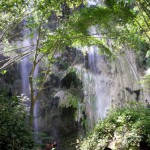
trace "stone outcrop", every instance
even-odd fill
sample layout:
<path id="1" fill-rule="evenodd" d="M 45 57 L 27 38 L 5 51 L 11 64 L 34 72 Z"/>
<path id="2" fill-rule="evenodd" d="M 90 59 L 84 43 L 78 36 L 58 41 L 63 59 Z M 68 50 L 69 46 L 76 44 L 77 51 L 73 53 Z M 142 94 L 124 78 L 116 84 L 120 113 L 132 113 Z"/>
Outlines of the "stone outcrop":
<path id="1" fill-rule="evenodd" d="M 73 144 L 69 146 L 71 147 L 76 143 L 75 139 L 81 134 L 85 134 L 85 131 L 89 128 L 93 128 L 94 123 L 98 120 L 106 116 L 108 110 L 111 108 L 121 107 L 125 105 L 127 101 L 134 101 L 143 102 L 147 99 L 149 99 L 149 93 L 142 86 L 139 82 L 143 74 L 142 70 L 139 68 L 137 66 L 135 55 L 132 50 L 124 49 L 116 59 L 112 61 L 104 55 L 99 55 L 95 52 L 96 53 L 90 53 L 90 48 L 85 55 L 79 50 L 67 47 L 65 52 L 61 54 L 58 54 L 55 56 L 57 60 L 53 65 L 52 73 L 44 85 L 45 89 L 41 98 L 36 102 L 37 113 L 35 117 L 37 128 L 39 132 L 45 133 L 45 135 L 41 138 L 43 142 L 50 140 L 57 140 L 60 148 L 69 147 L 67 143 L 68 141 Z M 1 75 L 0 82 L 3 87 L 7 87 L 8 94 L 17 95 L 21 95 L 21 78 L 19 74 L 17 68 L 17 64 L 10 69 L 6 75 Z"/>

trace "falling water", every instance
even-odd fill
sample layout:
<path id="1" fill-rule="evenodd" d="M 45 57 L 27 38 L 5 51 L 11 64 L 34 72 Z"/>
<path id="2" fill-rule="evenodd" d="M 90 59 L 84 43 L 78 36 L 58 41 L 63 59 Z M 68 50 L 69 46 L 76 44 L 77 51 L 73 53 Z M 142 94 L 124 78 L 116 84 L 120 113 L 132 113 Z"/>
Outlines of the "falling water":
<path id="1" fill-rule="evenodd" d="M 85 108 L 91 123 L 88 125 L 92 127 L 94 122 L 96 122 L 101 119 L 105 117 L 109 108 L 110 108 L 111 99 L 110 94 L 110 86 L 111 80 L 109 76 L 106 71 L 108 66 L 107 65 L 106 55 L 101 55 L 98 53 L 99 49 L 95 46 L 90 46 L 92 47 L 85 47 L 81 48 L 81 51 L 85 54 L 86 54 L 88 58 L 85 58 L 85 63 L 89 63 L 87 64 L 89 65 L 85 64 L 84 67 L 79 65 L 77 67 L 76 65 L 77 72 L 83 82 L 84 98 Z M 88 0 L 88 5 L 101 5 L 100 1 L 99 0 L 93 1 L 95 0 Z M 89 29 L 89 33 L 94 36 L 99 33 L 96 32 L 96 27 L 92 27 Z"/>
<path id="2" fill-rule="evenodd" d="M 93 77 L 92 75 L 93 80 L 93 84 L 94 92 L 96 99 L 96 119 L 97 121 L 99 117 L 101 118 L 105 117 L 107 110 L 108 109 L 110 104 L 110 100 L 111 100 L 109 96 L 110 91 L 109 84 L 109 80 L 110 80 L 106 73 L 105 74 L 103 66 L 104 60 L 103 56 L 98 55 L 98 49 L 95 47 L 93 47 L 89 49 L 89 62 L 90 68 L 92 71 Z M 101 70 L 98 69 L 100 68 Z M 93 69 L 94 67 L 94 71 Z M 98 65 L 100 66 L 97 66 Z"/>
<path id="3" fill-rule="evenodd" d="M 84 102 L 86 107 L 86 111 L 90 117 L 88 118 L 94 122 L 95 122 L 105 117 L 108 109 L 109 109 L 110 105 L 111 98 L 110 95 L 110 86 L 111 80 L 106 71 L 105 70 L 106 64 L 104 55 L 99 55 L 98 52 L 98 48 L 96 47 L 87 47 L 83 50 L 85 51 L 85 49 L 88 53 L 88 57 L 89 69 L 86 69 L 81 66 L 76 66 L 77 71 L 80 76 L 80 77 L 83 82 L 84 98 Z M 89 126 L 92 126 L 92 122 L 91 125 Z"/>
<path id="4" fill-rule="evenodd" d="M 20 64 L 20 68 L 22 85 L 22 92 L 23 98 L 24 96 L 27 101 L 25 102 L 29 108 L 30 106 L 30 90 L 29 79 L 29 75 L 31 71 L 33 65 L 31 61 L 31 60 L 34 56 L 34 54 L 27 56 L 22 59 Z M 21 51 L 22 53 L 27 52 L 25 53 L 29 52 L 29 53 L 34 50 L 35 50 L 35 46 L 34 46 L 36 42 L 36 34 L 34 38 L 35 39 L 31 39 L 29 38 L 30 32 L 26 27 L 26 23 L 24 20 L 24 26 L 23 35 L 24 39 L 22 43 L 22 45 L 23 49 Z M 35 138 L 37 138 L 36 136 L 38 133 L 38 122 L 37 124 L 38 117 L 37 112 L 38 114 L 38 108 L 39 104 L 38 100 L 37 100 L 34 107 L 34 124 Z M 34 80 L 38 75 L 38 66 L 36 66 L 34 73 Z M 37 90 L 35 90 L 35 95 L 37 94 Z"/>
<path id="5" fill-rule="evenodd" d="M 29 80 L 28 78 L 31 67 L 31 63 L 30 62 L 29 57 L 24 57 L 21 61 L 20 68 L 21 72 L 22 86 L 22 93 L 23 95 L 28 97 L 28 98 L 30 97 L 29 84 Z M 25 49 L 31 45 L 31 40 L 28 38 L 27 37 L 29 33 L 29 29 L 28 31 L 25 26 L 26 26 L 26 22 L 24 20 L 24 28 L 22 32 L 24 39 L 22 43 L 23 50 L 22 48 L 21 52 L 23 52 L 21 53 L 29 51 L 31 49 Z"/>

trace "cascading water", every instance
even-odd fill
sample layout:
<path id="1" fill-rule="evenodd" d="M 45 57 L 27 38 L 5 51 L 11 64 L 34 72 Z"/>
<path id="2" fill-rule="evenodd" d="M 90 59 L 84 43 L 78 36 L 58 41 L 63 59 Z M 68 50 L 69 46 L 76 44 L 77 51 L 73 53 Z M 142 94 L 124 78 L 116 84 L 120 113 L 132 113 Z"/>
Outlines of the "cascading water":
<path id="1" fill-rule="evenodd" d="M 21 62 L 21 72 L 22 86 L 22 93 L 23 95 L 28 97 L 28 99 L 30 95 L 29 86 L 29 80 L 28 79 L 30 67 L 31 64 L 29 63 L 29 59 L 30 58 L 26 57 L 22 59 Z M 23 42 L 23 46 L 27 46 L 29 43 L 28 39 L 27 41 L 25 41 Z"/>
<path id="2" fill-rule="evenodd" d="M 96 119 L 97 121 L 99 117 L 101 118 L 105 117 L 108 107 L 109 109 L 111 98 L 110 100 L 109 93 L 109 79 L 105 73 L 102 72 L 104 71 L 99 70 L 99 68 L 103 69 L 102 62 L 104 61 L 103 56 L 98 55 L 98 51 L 96 47 L 92 48 L 89 49 L 89 64 L 91 69 L 92 67 L 92 73 L 94 73 L 92 77 L 93 79 L 93 87 L 95 92 L 96 104 Z M 99 67 L 95 66 L 97 65 L 97 62 L 99 62 Z M 93 59 L 94 60 L 94 64 L 93 61 Z M 93 58 L 94 55 L 94 59 Z M 94 67 L 94 71 L 93 69 Z"/>
<path id="3" fill-rule="evenodd" d="M 34 54 L 29 55 L 27 54 L 27 56 L 22 59 L 20 65 L 20 70 L 22 85 L 21 83 L 22 87 L 22 96 L 25 101 L 25 104 L 28 106 L 26 107 L 30 107 L 31 103 L 30 102 L 30 91 L 29 76 L 33 65 L 31 61 L 32 57 L 34 57 Z M 21 51 L 21 53 L 26 53 L 30 53 L 30 52 L 35 50 L 35 46 L 34 46 L 36 42 L 36 35 L 34 39 L 31 39 L 29 38 L 30 32 L 26 27 L 26 21 L 24 21 L 24 30 L 22 31 L 24 39 L 22 43 L 22 47 L 23 47 Z M 37 115 L 38 111 L 37 113 L 38 107 L 38 101 L 36 101 L 34 108 L 34 113 L 33 111 L 34 117 L 34 125 L 35 137 L 37 133 L 38 135 L 38 129 L 37 120 L 38 116 Z M 38 75 L 38 66 L 36 66 L 35 70 L 33 75 L 35 79 Z M 35 89 L 35 94 L 36 96 L 37 92 Z"/>
<path id="4" fill-rule="evenodd" d="M 79 65 L 77 67 L 76 65 L 77 72 L 83 82 L 84 98 L 84 102 L 86 111 L 90 120 L 90 122 L 89 126 L 91 126 L 92 127 L 94 123 L 103 118 L 106 116 L 107 111 L 110 107 L 111 102 L 110 91 L 110 86 L 111 80 L 107 73 L 107 63 L 105 55 L 102 55 L 98 54 L 98 48 L 94 46 L 90 47 L 85 47 L 81 48 L 81 50 L 85 55 L 85 63 L 84 67 Z M 89 29 L 89 33 L 94 36 L 97 35 L 96 28 L 97 27 L 92 27 Z M 88 5 L 101 5 L 100 1 L 98 1 L 88 0 Z M 81 116 L 81 114 L 78 115 Z"/>
<path id="5" fill-rule="evenodd" d="M 83 50 L 87 52 L 88 58 L 88 63 L 89 67 L 90 68 L 86 69 L 81 66 L 76 66 L 77 71 L 80 77 L 83 82 L 84 98 L 84 102 L 86 107 L 86 111 L 89 115 L 89 119 L 93 121 L 93 123 L 91 122 L 90 126 L 94 126 L 92 124 L 100 119 L 104 118 L 110 106 L 111 99 L 110 94 L 110 85 L 111 81 L 108 75 L 105 71 L 106 64 L 104 55 L 99 55 L 98 52 L 98 48 L 96 47 L 87 47 Z"/>
<path id="6" fill-rule="evenodd" d="M 28 97 L 28 98 L 30 97 L 29 84 L 29 79 L 28 79 L 30 68 L 31 70 L 31 64 L 29 60 L 29 57 L 25 57 L 21 60 L 20 67 L 21 78 L 22 84 L 22 93 L 23 95 Z M 26 25 L 26 21 L 24 20 L 23 24 L 24 30 L 23 28 L 22 35 L 24 40 L 22 41 L 22 45 L 23 49 L 22 47 L 21 52 L 22 53 L 29 51 L 31 50 L 27 48 L 30 47 L 31 43 L 31 40 L 28 38 L 27 37 L 29 33 L 29 30 L 27 30 Z"/>

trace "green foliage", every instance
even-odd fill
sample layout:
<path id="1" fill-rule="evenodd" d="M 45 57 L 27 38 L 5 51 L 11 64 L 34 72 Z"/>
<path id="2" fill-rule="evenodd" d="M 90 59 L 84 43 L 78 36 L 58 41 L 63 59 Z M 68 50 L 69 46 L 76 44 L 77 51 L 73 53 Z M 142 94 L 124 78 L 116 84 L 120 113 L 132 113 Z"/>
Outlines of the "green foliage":
<path id="1" fill-rule="evenodd" d="M 1 73 L 3 75 L 7 73 L 7 70 L 2 70 Z"/>
<path id="2" fill-rule="evenodd" d="M 61 1 L 53 0 L 35 0 L 31 3 L 24 1 L 18 0 L 16 1 L 12 0 L 6 3 L 2 3 L 1 7 L 3 11 L 7 8 L 12 8 L 14 13 L 16 8 L 17 9 L 16 13 L 11 15 L 19 21 L 13 20 L 10 24 L 14 25 L 14 21 L 19 24 L 20 21 L 26 19 L 26 25 L 24 25 L 25 28 L 29 28 L 32 36 L 40 29 L 40 38 L 39 42 L 41 46 L 38 48 L 38 52 L 46 55 L 49 53 L 51 59 L 55 52 L 65 50 L 66 46 L 90 46 L 97 45 L 102 52 L 108 55 L 112 54 L 111 48 L 107 46 L 107 42 L 103 40 L 111 37 L 114 41 L 113 47 L 116 49 L 122 44 L 124 44 L 135 49 L 141 49 L 143 41 L 148 43 L 149 31 L 149 24 L 148 17 L 149 17 L 143 7 L 145 7 L 150 3 L 141 1 L 142 3 L 138 3 L 138 0 L 125 0 L 127 1 L 119 0 L 105 0 L 106 6 L 92 6 L 87 8 L 77 9 L 83 2 L 79 0 L 72 1 L 68 0 L 59 0 Z M 88 32 L 91 26 L 96 26 L 100 37 L 96 38 Z M 55 13 L 57 19 L 53 22 L 56 22 L 55 30 L 48 28 L 50 19 Z M 11 20 L 6 16 L 13 12 L 8 9 L 5 16 L 2 19 L 2 23 L 1 27 L 3 28 L 6 24 L 3 24 L 4 20 Z M 63 17 L 63 13 L 67 7 L 70 13 L 68 18 L 63 20 L 59 17 Z M 23 5 L 24 7 L 21 16 L 17 13 Z M 30 11 L 29 14 L 26 14 L 28 7 L 30 7 Z M 11 32 L 13 30 L 6 30 L 7 32 Z M 18 14 L 20 18 L 16 18 Z M 1 35 L 5 35 L 5 33 Z"/>
<path id="3" fill-rule="evenodd" d="M 76 119 L 77 121 L 77 117 L 78 113 L 77 115 L 78 111 L 77 112 L 78 108 L 78 103 L 79 99 L 75 96 L 68 92 L 65 92 L 65 98 L 64 99 L 60 101 L 59 106 L 59 107 L 63 109 L 64 108 L 71 108 L 75 110 L 74 115 L 73 113 L 74 117 L 73 115 L 75 121 Z"/>
<path id="4" fill-rule="evenodd" d="M 60 107 L 64 107 L 69 108 L 67 107 L 72 107 L 76 109 L 77 109 L 78 105 L 78 99 L 74 96 L 71 94 L 67 92 L 65 93 L 66 97 L 60 104 Z"/>
<path id="5" fill-rule="evenodd" d="M 13 149 L 17 150 L 22 149 L 28 150 L 26 149 L 32 149 L 34 145 L 32 134 L 31 130 L 27 126 L 25 122 L 26 113 L 25 112 L 23 106 L 20 105 L 20 102 L 18 98 L 14 97 L 8 97 L 0 95 L 0 149 Z"/>
<path id="6" fill-rule="evenodd" d="M 146 73 L 146 74 L 141 81 L 141 85 L 142 83 L 146 88 L 150 89 L 150 68 L 149 68 Z"/>
<path id="7" fill-rule="evenodd" d="M 119 108 L 114 111 L 114 110 L 110 111 L 108 115 L 104 120 L 100 121 L 97 124 L 94 129 L 88 136 L 88 137 L 83 140 L 80 147 L 81 150 L 89 150 L 89 149 L 93 150 L 97 150 L 101 149 L 102 150 L 106 147 L 109 147 L 113 149 L 117 149 L 130 150 L 128 149 L 136 150 L 138 149 L 139 143 L 140 141 L 144 141 L 148 143 L 150 146 L 150 110 L 142 105 L 138 103 L 133 103 L 123 108 Z"/>
<path id="8" fill-rule="evenodd" d="M 150 2 L 146 0 L 147 1 L 139 0 L 105 0 L 106 5 L 111 9 L 115 10 L 115 9 L 127 8 L 131 13 L 134 16 L 130 22 L 125 22 L 124 27 L 120 28 L 121 27 L 118 28 L 120 33 L 118 35 L 117 42 L 118 40 L 120 44 L 123 44 L 133 49 L 135 49 L 135 51 L 137 55 L 137 61 L 140 68 L 143 67 L 141 68 L 147 69 L 149 66 L 149 55 L 147 58 L 147 52 L 149 51 L 150 47 L 149 40 L 150 42 L 150 21 L 149 8 Z"/>
<path id="9" fill-rule="evenodd" d="M 100 33 L 102 33 L 102 35 L 105 35 L 104 38 L 108 37 L 109 38 L 113 38 L 119 35 L 118 30 L 116 30 L 118 25 L 120 26 L 124 26 L 127 23 L 131 22 L 134 17 L 134 14 L 126 7 L 121 7 L 113 9 L 108 7 L 100 6 L 93 6 L 95 7 L 91 7 L 82 9 L 76 13 L 75 14 L 74 16 L 71 16 L 72 22 L 71 21 L 71 26 L 73 27 L 75 32 L 77 33 L 81 32 L 84 36 L 85 34 L 89 35 L 88 29 L 92 26 L 97 25 L 99 26 Z M 107 35 L 109 36 L 106 36 Z M 103 36 L 102 37 L 103 39 Z"/>
<path id="10" fill-rule="evenodd" d="M 150 52 L 149 48 L 149 44 L 145 43 L 146 42 L 141 42 L 139 46 L 140 46 L 140 50 L 135 52 L 137 53 L 135 54 L 138 54 L 136 56 L 137 60 L 136 58 L 137 64 L 140 68 L 146 69 L 145 70 L 149 68 L 150 66 L 150 61 L 149 50 Z"/>
<path id="11" fill-rule="evenodd" d="M 74 15 L 70 16 L 69 22 L 66 26 L 65 31 L 69 30 L 68 24 L 72 30 L 68 33 L 79 35 L 78 40 L 74 40 L 72 45 L 79 44 L 82 46 L 90 46 L 95 45 L 99 47 L 100 51 L 108 55 L 112 54 L 119 55 L 115 52 L 121 51 L 120 50 L 123 46 L 134 49 L 137 53 L 137 60 L 139 60 L 139 67 L 143 67 L 144 69 L 148 67 L 149 60 L 146 56 L 147 52 L 150 47 L 149 43 L 150 37 L 150 21 L 149 23 L 150 18 L 147 12 L 149 8 L 149 2 L 147 2 L 136 0 L 125 0 L 127 1 L 119 0 L 105 0 L 105 6 L 93 6 L 79 10 Z M 89 32 L 91 27 L 96 27 L 98 32 L 94 33 L 98 35 L 93 35 Z M 104 39 L 112 39 L 113 41 L 112 45 L 109 47 L 105 41 L 104 43 Z M 99 39 L 95 39 L 96 36 Z M 81 37 L 81 41 L 80 40 Z"/>

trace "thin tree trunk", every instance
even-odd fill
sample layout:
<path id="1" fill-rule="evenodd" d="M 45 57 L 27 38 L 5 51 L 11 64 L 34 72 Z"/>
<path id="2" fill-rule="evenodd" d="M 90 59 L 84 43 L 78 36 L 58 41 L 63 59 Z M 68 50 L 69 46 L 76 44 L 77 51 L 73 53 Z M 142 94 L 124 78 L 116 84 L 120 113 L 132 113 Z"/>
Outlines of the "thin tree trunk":
<path id="1" fill-rule="evenodd" d="M 36 45 L 35 54 L 33 62 L 33 65 L 29 76 L 30 92 L 30 102 L 31 100 L 30 109 L 30 113 L 29 122 L 29 126 L 33 127 L 34 123 L 33 125 L 34 113 L 34 108 L 36 101 L 37 100 L 35 96 L 34 81 L 34 73 L 36 68 L 38 64 L 38 57 L 39 53 L 38 55 L 39 44 L 41 31 L 41 27 L 43 22 L 43 17 L 42 17 L 40 26 L 39 27 L 38 33 L 38 37 Z"/>

